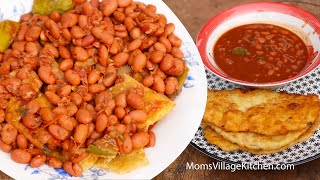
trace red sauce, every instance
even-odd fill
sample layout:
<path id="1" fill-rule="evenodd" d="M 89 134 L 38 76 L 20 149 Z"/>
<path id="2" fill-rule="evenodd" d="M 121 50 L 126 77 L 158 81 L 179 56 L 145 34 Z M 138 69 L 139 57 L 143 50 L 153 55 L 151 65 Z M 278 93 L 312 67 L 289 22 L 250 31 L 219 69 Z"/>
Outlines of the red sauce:
<path id="1" fill-rule="evenodd" d="M 228 31 L 221 36 L 216 43 L 213 50 L 214 59 L 219 68 L 232 77 L 241 80 L 251 82 L 273 82 L 287 79 L 296 76 L 306 65 L 309 56 L 308 55 L 307 47 L 299 36 L 284 28 L 278 26 L 267 24 L 249 24 L 234 28 Z"/>

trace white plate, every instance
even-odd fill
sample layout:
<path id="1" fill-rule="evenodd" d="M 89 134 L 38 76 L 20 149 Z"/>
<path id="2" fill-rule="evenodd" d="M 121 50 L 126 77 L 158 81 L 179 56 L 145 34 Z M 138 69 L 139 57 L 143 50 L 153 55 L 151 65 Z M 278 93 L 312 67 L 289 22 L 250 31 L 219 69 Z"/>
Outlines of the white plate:
<path id="1" fill-rule="evenodd" d="M 180 96 L 175 99 L 176 106 L 172 112 L 158 123 L 154 129 L 157 137 L 157 141 L 156 146 L 145 150 L 149 161 L 149 165 L 128 174 L 120 175 L 93 168 L 84 173 L 82 178 L 95 179 L 150 179 L 156 176 L 172 163 L 183 151 L 192 139 L 199 126 L 205 109 L 207 93 L 207 86 L 206 77 L 203 64 L 198 51 L 190 35 L 183 25 L 166 4 L 160 0 L 138 0 L 147 4 L 153 4 L 158 8 L 157 13 L 163 14 L 167 17 L 168 21 L 174 23 L 176 27 L 175 33 L 182 39 L 183 43 L 182 49 L 185 55 L 184 58 L 190 70 L 188 77 Z M 12 177 L 16 179 L 66 179 L 71 177 L 61 169 L 54 169 L 47 166 L 43 166 L 39 168 L 34 169 L 29 166 L 15 163 L 10 159 L 10 155 L 6 153 L 0 152 L 1 163 L 0 164 L 0 170 Z M 18 20 L 20 15 L 30 11 L 32 4 L 32 0 L 8 0 L 10 1 L 0 0 L 0 20 L 9 19 Z"/>

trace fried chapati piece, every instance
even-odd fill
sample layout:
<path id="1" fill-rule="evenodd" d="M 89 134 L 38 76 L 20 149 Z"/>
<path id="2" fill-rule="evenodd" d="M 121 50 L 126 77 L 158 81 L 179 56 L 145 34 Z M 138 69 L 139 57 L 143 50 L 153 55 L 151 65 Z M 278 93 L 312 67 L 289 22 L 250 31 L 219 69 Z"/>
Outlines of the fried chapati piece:
<path id="1" fill-rule="evenodd" d="M 253 132 L 265 135 L 278 135 L 285 134 L 291 131 L 301 131 L 310 127 L 318 116 L 320 111 L 320 103 L 316 95 L 302 95 L 272 92 L 267 90 L 245 90 L 236 89 L 232 90 L 223 90 L 219 91 L 215 90 L 208 90 L 208 96 L 207 105 L 204 116 L 203 121 L 209 125 L 213 125 L 225 131 L 236 132 Z"/>
<path id="2" fill-rule="evenodd" d="M 312 136 L 319 126 L 320 122 L 320 117 L 318 117 L 310 127 L 296 139 L 285 145 L 281 147 L 276 148 L 276 145 L 274 149 L 252 149 L 245 147 L 241 146 L 226 139 L 205 123 L 202 123 L 203 134 L 205 138 L 206 138 L 208 142 L 217 146 L 224 151 L 244 150 L 253 154 L 270 154 L 279 152 L 284 150 L 300 142 L 306 141 L 308 139 Z M 273 136 L 268 137 L 273 139 Z"/>

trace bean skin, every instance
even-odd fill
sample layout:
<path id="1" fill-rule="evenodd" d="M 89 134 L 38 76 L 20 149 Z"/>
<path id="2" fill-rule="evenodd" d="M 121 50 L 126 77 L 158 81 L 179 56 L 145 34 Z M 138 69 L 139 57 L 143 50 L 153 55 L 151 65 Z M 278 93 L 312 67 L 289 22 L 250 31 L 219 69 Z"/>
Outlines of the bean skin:
<path id="1" fill-rule="evenodd" d="M 131 137 L 132 141 L 132 145 L 134 149 L 139 149 L 144 147 L 149 143 L 150 137 L 149 137 L 150 135 L 146 132 L 139 132 L 135 134 Z"/>
<path id="2" fill-rule="evenodd" d="M 17 163 L 24 164 L 28 164 L 31 160 L 32 157 L 31 154 L 24 150 L 20 149 L 16 149 L 12 151 L 11 155 L 11 159 Z"/>
<path id="3" fill-rule="evenodd" d="M 95 129 L 98 133 L 102 133 L 104 131 L 108 124 L 108 118 L 106 114 L 100 114 L 97 116 Z"/>
<path id="4" fill-rule="evenodd" d="M 79 124 L 76 128 L 74 135 L 73 134 L 75 142 L 81 144 L 85 143 L 86 140 L 88 136 L 89 130 L 89 126 L 83 124 Z"/>
<path id="5" fill-rule="evenodd" d="M 12 149 L 12 146 L 5 143 L 0 139 L 0 149 L 1 151 L 9 153 Z"/>
<path id="6" fill-rule="evenodd" d="M 45 164 L 47 158 L 46 155 L 41 154 L 43 155 L 38 155 L 32 158 L 30 164 L 31 167 L 36 168 L 41 166 Z"/>
<path id="7" fill-rule="evenodd" d="M 78 122 L 85 124 L 88 124 L 92 122 L 93 118 L 90 113 L 87 109 L 79 109 L 76 115 L 76 120 L 77 118 Z"/>
<path id="8" fill-rule="evenodd" d="M 38 70 L 38 74 L 41 80 L 46 83 L 49 84 L 54 84 L 56 80 L 56 78 L 53 72 L 51 67 L 47 66 L 41 66 Z"/>
<path id="9" fill-rule="evenodd" d="M 16 136 L 17 138 L 18 133 L 17 129 L 12 125 L 8 123 L 6 124 L 2 127 L 1 134 L 1 138 L 3 142 L 9 145 L 16 141 Z"/>
<path id="10" fill-rule="evenodd" d="M 66 79 L 71 85 L 76 86 L 80 84 L 81 80 L 80 76 L 76 71 L 70 70 L 66 70 L 68 71 L 65 71 L 64 75 Z"/>
<path id="11" fill-rule="evenodd" d="M 144 105 L 144 101 L 142 97 L 135 93 L 129 93 L 126 98 L 126 101 L 128 104 L 129 105 L 135 109 L 141 110 L 142 108 L 143 110 L 145 103 Z"/>
<path id="12" fill-rule="evenodd" d="M 64 140 L 68 137 L 69 133 L 67 130 L 58 125 L 54 124 L 52 126 L 51 124 L 48 128 L 49 131 L 56 139 L 64 141 L 62 140 Z"/>

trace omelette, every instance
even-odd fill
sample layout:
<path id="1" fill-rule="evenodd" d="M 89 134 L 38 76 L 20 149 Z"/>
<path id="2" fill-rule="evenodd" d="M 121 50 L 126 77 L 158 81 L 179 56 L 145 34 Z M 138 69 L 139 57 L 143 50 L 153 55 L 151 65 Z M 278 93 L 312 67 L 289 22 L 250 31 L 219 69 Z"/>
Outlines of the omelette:
<path id="1" fill-rule="evenodd" d="M 242 90 L 236 89 L 234 90 L 227 90 L 219 91 L 209 90 L 207 105 L 202 124 L 203 134 L 206 139 L 211 143 L 218 146 L 222 150 L 227 151 L 242 150 L 247 151 L 253 154 L 266 154 L 278 152 L 288 148 L 295 144 L 306 140 L 312 136 L 318 127 L 320 122 L 320 104 L 316 95 L 299 95 L 273 92 L 266 90 Z"/>

